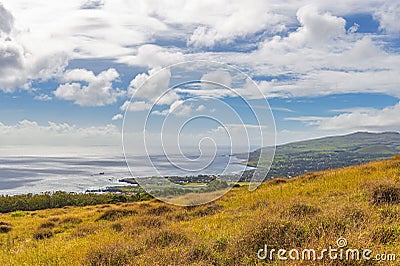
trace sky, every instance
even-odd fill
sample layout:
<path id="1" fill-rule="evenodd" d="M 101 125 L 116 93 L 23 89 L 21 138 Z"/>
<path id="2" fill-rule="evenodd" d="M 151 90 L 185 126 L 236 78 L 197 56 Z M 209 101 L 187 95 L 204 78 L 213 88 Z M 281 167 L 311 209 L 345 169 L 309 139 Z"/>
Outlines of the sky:
<path id="1" fill-rule="evenodd" d="M 104 146 L 121 147 L 121 135 L 131 151 L 140 153 L 146 148 L 157 150 L 161 144 L 175 146 L 223 146 L 254 147 L 359 131 L 398 131 L 400 124 L 400 23 L 400 2 L 386 0 L 311 1 L 293 0 L 206 1 L 84 0 L 56 1 L 34 0 L 0 0 L 0 146 L 45 146 L 49 147 L 68 146 L 87 147 Z M 146 145 L 136 145 L 144 137 L 147 141 Z"/>

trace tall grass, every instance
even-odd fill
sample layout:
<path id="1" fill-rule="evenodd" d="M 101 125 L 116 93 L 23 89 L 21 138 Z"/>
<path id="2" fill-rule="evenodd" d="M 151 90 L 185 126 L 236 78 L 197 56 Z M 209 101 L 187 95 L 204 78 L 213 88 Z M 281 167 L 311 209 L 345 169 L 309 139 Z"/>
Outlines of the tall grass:
<path id="1" fill-rule="evenodd" d="M 350 248 L 369 248 L 375 253 L 395 253 L 400 255 L 400 205 L 399 198 L 400 176 L 400 156 L 391 160 L 377 162 L 359 166 L 308 174 L 292 179 L 278 179 L 266 182 L 254 192 L 249 192 L 246 187 L 235 188 L 217 201 L 197 207 L 179 207 L 166 204 L 153 199 L 145 202 L 100 205 L 88 207 L 72 207 L 26 212 L 21 215 L 13 213 L 0 215 L 0 265 L 242 265 L 281 264 L 277 259 L 261 261 L 257 257 L 257 251 L 266 244 L 272 248 L 310 248 L 321 249 L 335 246 L 338 238 L 346 238 Z M 375 265 L 374 261 L 345 262 L 326 260 L 322 261 L 286 261 L 290 265 Z"/>

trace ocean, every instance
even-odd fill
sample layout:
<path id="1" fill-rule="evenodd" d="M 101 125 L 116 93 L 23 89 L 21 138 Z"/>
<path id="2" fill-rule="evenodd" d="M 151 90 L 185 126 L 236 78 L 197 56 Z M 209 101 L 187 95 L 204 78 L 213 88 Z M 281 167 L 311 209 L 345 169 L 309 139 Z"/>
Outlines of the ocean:
<path id="1" fill-rule="evenodd" d="M 84 192 L 88 190 L 105 188 L 109 186 L 124 185 L 119 180 L 123 178 L 132 177 L 123 155 L 110 152 L 105 153 L 99 152 L 83 155 L 79 152 L 66 152 L 62 155 L 54 153 L 50 155 L 37 152 L 22 156 L 20 152 L 7 152 L 3 149 L 0 158 L 0 195 L 10 195 L 31 193 L 52 192 L 60 190 L 70 192 Z M 203 174 L 222 174 L 238 172 L 243 170 L 246 166 L 239 164 L 240 160 L 225 153 L 215 155 L 211 163 L 196 159 L 197 155 L 190 155 L 186 158 L 178 155 L 169 157 L 173 164 L 163 155 L 154 155 L 149 158 L 155 167 L 149 165 L 147 156 L 137 155 L 128 157 L 129 165 L 135 177 L 153 176 L 156 170 L 159 176 L 176 175 L 183 176 Z M 182 168 L 191 169 L 200 169 L 197 171 L 182 170 Z M 203 158 L 208 161 L 211 158 Z"/>

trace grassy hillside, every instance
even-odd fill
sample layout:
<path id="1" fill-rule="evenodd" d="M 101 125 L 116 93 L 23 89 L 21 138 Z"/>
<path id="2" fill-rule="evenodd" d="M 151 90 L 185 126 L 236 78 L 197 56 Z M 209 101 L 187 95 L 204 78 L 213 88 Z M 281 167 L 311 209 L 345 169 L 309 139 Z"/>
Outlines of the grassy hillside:
<path id="1" fill-rule="evenodd" d="M 268 177 L 273 177 L 282 176 L 291 177 L 310 172 L 350 166 L 383 159 L 387 159 L 399 153 L 400 153 L 400 134 L 396 132 L 375 133 L 359 132 L 347 135 L 328 137 L 298 142 L 277 146 L 276 148 L 274 161 L 269 172 Z M 251 166 L 257 165 L 261 152 L 261 148 L 248 154 L 240 154 L 239 157 L 248 160 Z M 269 165 L 268 156 L 261 158 L 259 166 Z M 271 148 L 265 147 L 263 150 L 264 154 L 271 154 Z"/>
<path id="2" fill-rule="evenodd" d="M 236 188 L 217 201 L 198 207 L 176 207 L 153 200 L 145 202 L 101 205 L 86 207 L 68 207 L 30 212 L 16 212 L 0 215 L 0 265 L 235 265 L 282 264 L 277 260 L 259 260 L 256 255 L 258 250 L 268 244 L 270 248 L 299 249 L 311 248 L 321 250 L 330 246 L 336 247 L 337 238 L 346 238 L 349 248 L 370 249 L 374 254 L 392 253 L 400 255 L 400 156 L 390 160 L 323 172 L 311 173 L 292 179 L 275 179 L 267 182 L 254 192 L 249 192 L 246 187 Z M 330 260 L 327 255 L 322 261 L 286 261 L 290 265 L 378 265 L 377 261 L 350 261 Z"/>

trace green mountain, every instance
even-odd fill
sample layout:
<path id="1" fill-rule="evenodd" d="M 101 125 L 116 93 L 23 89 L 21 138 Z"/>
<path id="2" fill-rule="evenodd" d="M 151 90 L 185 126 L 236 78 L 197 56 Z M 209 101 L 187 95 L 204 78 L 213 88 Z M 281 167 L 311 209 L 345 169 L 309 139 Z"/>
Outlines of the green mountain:
<path id="1" fill-rule="evenodd" d="M 358 132 L 348 135 L 328 137 L 291 143 L 277 146 L 275 153 L 275 157 L 268 175 L 271 178 L 280 176 L 287 177 L 297 176 L 304 173 L 344 167 L 350 166 L 377 160 L 386 159 L 400 153 L 400 133 L 396 132 L 375 133 L 363 132 Z M 260 158 L 261 149 L 250 152 L 248 159 L 248 165 L 255 166 L 260 157 L 259 168 L 271 164 L 266 158 Z M 271 153 L 271 147 L 264 147 L 263 153 Z M 243 159 L 247 159 L 247 154 L 241 154 L 237 156 Z"/>

